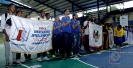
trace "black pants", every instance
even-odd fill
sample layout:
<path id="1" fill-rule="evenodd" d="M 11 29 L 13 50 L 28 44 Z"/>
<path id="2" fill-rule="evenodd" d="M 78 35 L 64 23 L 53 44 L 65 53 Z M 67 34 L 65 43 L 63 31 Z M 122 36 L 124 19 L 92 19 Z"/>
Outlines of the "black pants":
<path id="1" fill-rule="evenodd" d="M 42 54 L 44 58 L 46 56 L 46 52 L 42 52 L 44 53 L 40 53 L 37 54 L 37 58 L 41 57 L 41 54 Z"/>
<path id="2" fill-rule="evenodd" d="M 106 47 L 107 41 L 106 43 L 107 37 L 109 35 L 105 34 L 104 35 L 104 42 L 103 49 L 107 49 Z"/>
<path id="3" fill-rule="evenodd" d="M 17 60 L 21 58 L 21 53 L 16 53 L 16 58 Z"/>
<path id="4" fill-rule="evenodd" d="M 85 35 L 85 42 L 84 47 L 85 51 L 90 52 L 89 45 L 89 35 Z"/>
<path id="5" fill-rule="evenodd" d="M 52 47 L 53 47 L 52 51 L 52 55 L 55 55 L 55 53 L 60 53 L 61 52 L 61 48 L 62 44 L 61 46 L 62 42 L 62 35 L 60 34 L 53 34 L 52 42 L 53 40 Z"/>
<path id="6" fill-rule="evenodd" d="M 25 59 L 27 59 L 31 58 L 31 54 L 24 54 Z"/>
<path id="7" fill-rule="evenodd" d="M 62 51 L 61 49 L 62 53 L 62 56 L 64 59 L 65 55 L 65 51 L 67 55 L 67 57 L 69 57 L 72 49 L 72 45 L 71 40 L 72 42 L 71 33 L 62 33 L 63 39 Z"/>
<path id="8" fill-rule="evenodd" d="M 21 53 L 16 53 L 16 57 L 17 61 L 19 59 L 21 59 Z M 25 59 L 30 58 L 31 58 L 31 54 L 24 54 Z"/>

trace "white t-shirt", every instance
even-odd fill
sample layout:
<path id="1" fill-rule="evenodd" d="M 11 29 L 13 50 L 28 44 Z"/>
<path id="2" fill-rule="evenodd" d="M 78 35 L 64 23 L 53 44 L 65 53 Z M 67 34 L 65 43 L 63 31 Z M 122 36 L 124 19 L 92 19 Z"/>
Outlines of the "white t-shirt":
<path id="1" fill-rule="evenodd" d="M 44 17 L 44 19 L 41 17 L 39 17 L 38 20 L 43 21 L 47 20 L 46 19 L 46 17 Z"/>
<path id="2" fill-rule="evenodd" d="M 7 34 L 8 34 L 9 37 L 10 35 L 11 26 L 8 26 L 6 23 L 6 22 L 10 17 L 11 19 L 11 14 L 10 16 L 8 12 L 7 15 L 6 21 L 5 19 L 5 15 L 4 13 L 1 17 L 1 26 L 2 30 L 5 29 Z"/>
<path id="3" fill-rule="evenodd" d="M 88 25 L 84 32 L 85 35 L 89 35 L 89 30 Z M 86 26 L 88 22 L 88 21 L 85 21 L 83 25 Z M 89 22 L 89 23 L 90 23 L 91 22 Z"/>

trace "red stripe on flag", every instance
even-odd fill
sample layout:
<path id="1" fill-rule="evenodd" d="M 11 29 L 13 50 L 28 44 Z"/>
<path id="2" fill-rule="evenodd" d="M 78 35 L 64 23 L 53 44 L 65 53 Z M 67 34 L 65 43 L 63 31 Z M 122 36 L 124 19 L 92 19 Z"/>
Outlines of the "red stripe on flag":
<path id="1" fill-rule="evenodd" d="M 16 40 L 19 41 L 21 40 L 21 38 L 23 30 L 19 30 Z"/>

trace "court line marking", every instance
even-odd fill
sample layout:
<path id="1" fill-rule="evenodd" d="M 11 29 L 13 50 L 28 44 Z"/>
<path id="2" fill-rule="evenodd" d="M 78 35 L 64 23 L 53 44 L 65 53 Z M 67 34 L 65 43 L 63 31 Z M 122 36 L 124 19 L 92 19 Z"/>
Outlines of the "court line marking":
<path id="1" fill-rule="evenodd" d="M 76 59 L 84 64 L 97 68 L 100 68 L 93 65 L 86 63 L 78 59 Z M 21 64 L 21 66 L 23 66 L 27 68 L 31 68 L 31 67 L 24 64 Z M 130 47 L 128 46 L 133 46 L 133 45 L 127 45 L 120 48 Z M 100 51 L 100 53 L 104 52 L 108 52 L 108 50 L 104 50 Z M 81 55 L 84 56 L 89 56 L 90 55 L 95 54 L 97 53 L 94 53 L 86 55 Z M 133 53 L 133 52 L 120 52 L 123 53 Z M 4 47 L 5 46 L 0 46 L 0 47 Z M 116 49 L 115 47 L 114 49 Z M 113 50 L 112 48 L 111 50 Z"/>
<path id="2" fill-rule="evenodd" d="M 118 48 L 114 48 L 107 50 L 102 50 L 98 52 L 100 53 L 108 52 L 110 50 L 117 50 Z M 83 55 L 80 56 L 87 56 L 99 53 L 97 52 L 95 53 L 94 53 Z M 123 48 L 124 48 L 128 47 L 133 46 L 133 45 L 126 45 L 119 48 Z"/>
<path id="3" fill-rule="evenodd" d="M 80 60 L 78 59 L 80 58 L 75 59 L 78 60 L 80 62 L 84 64 L 95 68 L 100 68 L 93 65 L 86 63 Z M 22 66 L 28 68 L 33 68 L 30 66 L 28 66 L 24 64 L 19 64 Z M 74 60 L 74 59 L 73 58 L 73 60 Z"/>
<path id="4" fill-rule="evenodd" d="M 31 67 L 24 64 L 21 64 L 21 66 L 23 66 L 27 68 L 31 68 Z"/>
<path id="5" fill-rule="evenodd" d="M 99 67 L 89 64 L 80 60 L 79 61 L 79 57 L 77 60 L 82 63 L 86 65 L 93 66 L 91 67 L 99 68 Z M 108 52 L 110 50 L 103 50 L 99 52 L 98 53 Z M 123 48 L 133 46 L 133 45 L 128 45 L 124 46 L 119 48 Z M 94 54 L 97 54 L 95 53 L 91 53 L 93 54 L 84 55 L 87 56 Z M 112 48 L 116 50 L 118 49 L 116 48 Z M 129 53 L 133 53 L 133 52 L 127 52 L 127 53 Z M 126 53 L 125 51 L 121 53 Z M 111 48 L 111 50 L 112 50 L 112 49 Z"/>
<path id="6" fill-rule="evenodd" d="M 99 67 L 92 65 L 82 61 L 78 58 L 77 60 L 82 63 L 89 66 L 96 68 L 100 68 Z"/>

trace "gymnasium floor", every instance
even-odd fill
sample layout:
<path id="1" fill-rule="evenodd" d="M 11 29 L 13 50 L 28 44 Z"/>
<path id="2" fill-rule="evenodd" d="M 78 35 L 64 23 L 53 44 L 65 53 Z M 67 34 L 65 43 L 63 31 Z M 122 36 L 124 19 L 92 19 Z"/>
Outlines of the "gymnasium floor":
<path id="1" fill-rule="evenodd" d="M 18 66 L 12 66 L 11 64 L 10 68 L 133 68 L 133 47 L 132 45 L 128 45 L 126 46 L 125 46 L 119 49 L 114 49 L 106 51 L 102 51 L 97 53 L 94 53 L 90 55 L 86 55 L 82 56 L 77 59 L 68 59 L 64 61 L 62 60 L 59 59 L 61 58 L 52 59 L 48 61 L 41 62 L 37 62 L 36 57 L 36 56 L 34 53 L 32 56 L 33 60 L 31 61 L 25 61 L 27 62 Z M 4 47 L 2 39 L 2 35 L 0 35 L 0 68 L 4 68 L 5 63 L 4 52 Z M 113 55 L 116 51 L 118 55 L 119 53 L 119 57 L 115 57 L 118 58 L 114 61 L 111 61 L 112 57 L 111 59 L 112 53 Z M 22 59 L 24 59 L 24 57 L 22 54 Z M 12 58 L 11 55 L 10 58 Z M 50 57 L 52 56 L 47 56 Z M 11 61 L 12 63 L 12 60 Z"/>

